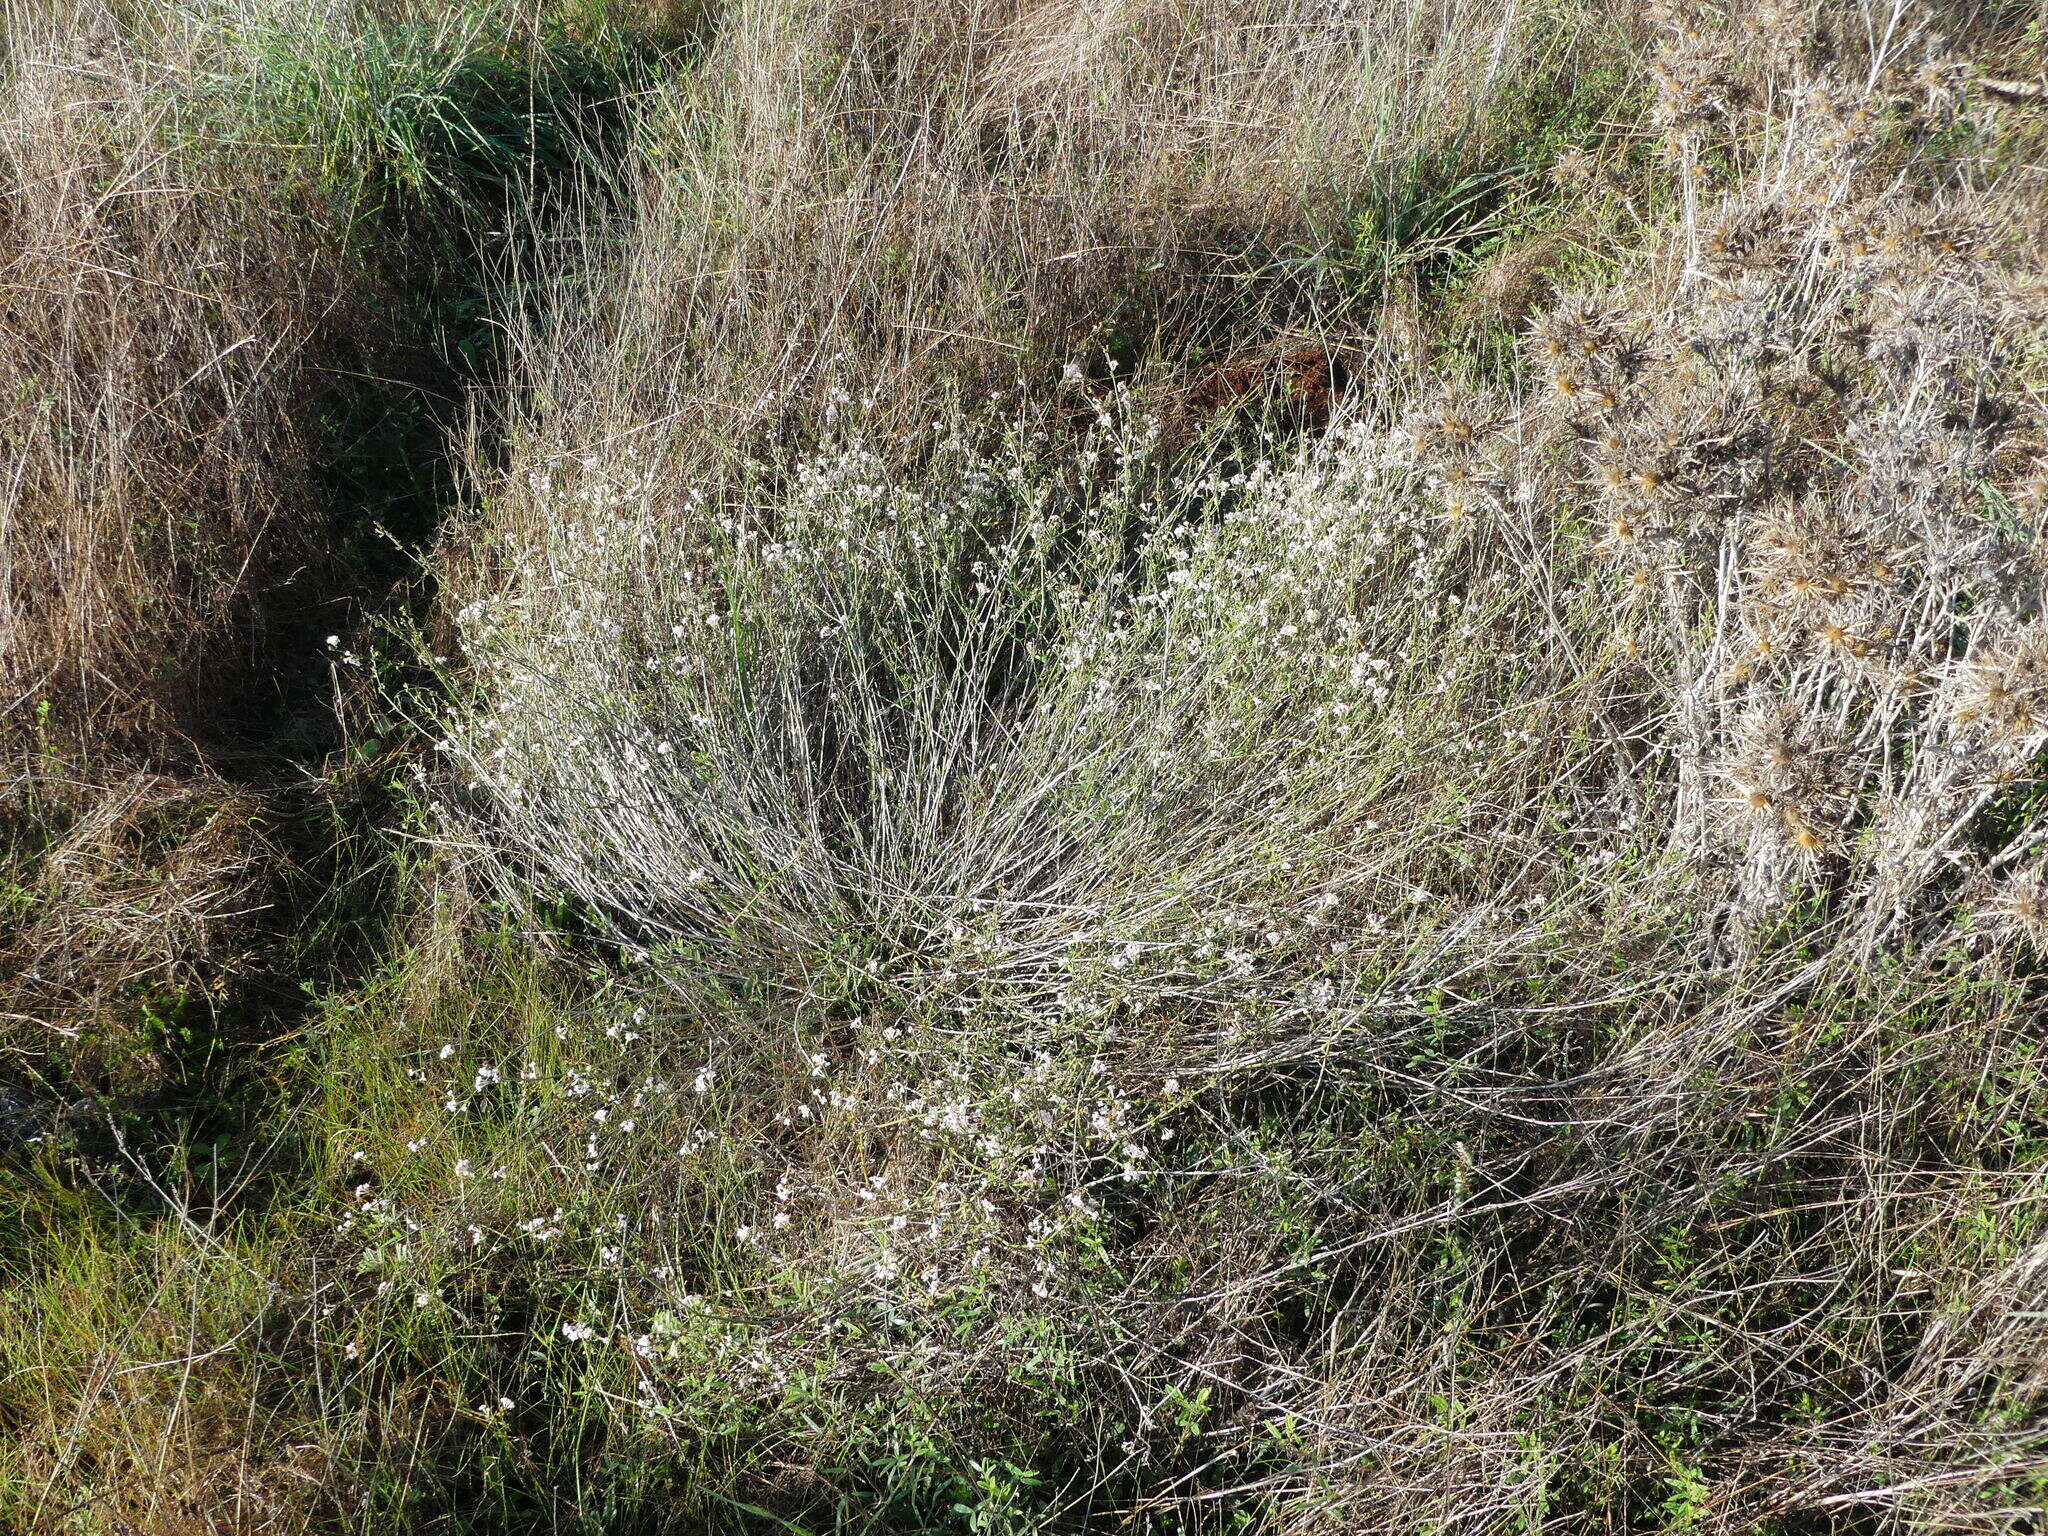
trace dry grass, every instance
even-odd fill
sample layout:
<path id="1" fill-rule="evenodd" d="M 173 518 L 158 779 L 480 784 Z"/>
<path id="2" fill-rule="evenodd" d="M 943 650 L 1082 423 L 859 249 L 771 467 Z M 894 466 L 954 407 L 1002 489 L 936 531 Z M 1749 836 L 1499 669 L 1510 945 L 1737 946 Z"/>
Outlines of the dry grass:
<path id="1" fill-rule="evenodd" d="M 187 1009 L 227 1006 L 240 963 L 275 929 L 284 856 L 262 830 L 262 802 L 231 787 L 136 774 L 91 798 L 59 839 L 18 875 L 16 920 L 0 961 L 0 995 L 6 998 L 7 1036 L 26 1062 L 55 1056 L 64 1062 L 62 1090 L 124 1098 L 160 1088 L 166 1071 L 145 1028 Z"/>
<path id="2" fill-rule="evenodd" d="M 231 757 L 289 734 L 294 714 L 323 714 L 316 658 L 323 633 L 349 630 L 358 605 L 391 584 L 377 556 L 392 523 L 409 536 L 435 512 L 433 473 L 403 461 L 443 456 L 455 379 L 483 364 L 477 248 L 508 202 L 564 168 L 626 77 L 626 46 L 611 29 L 586 24 L 572 41 L 541 4 L 454 6 L 404 0 L 307 10 L 246 0 L 217 5 L 83 3 L 9 8 L 0 71 L 0 445 L 0 713 L 10 746 L 170 767 Z"/>
<path id="3" fill-rule="evenodd" d="M 1360 202 L 1416 153 L 1440 153 L 1448 174 L 1511 151 L 1490 139 L 1493 95 L 1614 59 L 1615 41 L 1594 14 L 1562 9 L 1535 26 L 1506 11 L 1448 3 L 1334 14 L 1324 5 L 977 4 L 937 7 L 739 5 L 724 16 L 700 68 L 672 81 L 645 117 L 646 153 L 624 174 L 618 219 L 586 233 L 598 246 L 580 265 L 611 274 L 532 341 L 523 376 L 546 401 L 549 448 L 569 454 L 630 429 L 642 451 L 692 460 L 763 429 L 816 430 L 835 392 L 852 389 L 879 402 L 878 437 L 922 427 L 946 402 L 1048 381 L 1069 360 L 1112 353 L 1123 367 L 1190 368 L 1288 328 L 1356 328 L 1385 297 L 1362 284 L 1323 284 L 1317 259 L 1353 239 Z"/>
<path id="4" fill-rule="evenodd" d="M 236 1145 L 161 1137 L 41 1166 L 0 1249 L 25 1328 L 0 1328 L 0 1516 L 30 1530 L 1454 1533 L 2025 1533 L 2048 1499 L 2048 1151 L 2038 1030 L 2048 881 L 2041 484 L 2048 410 L 2028 39 L 2011 18 L 1848 4 L 1611 16 L 1599 8 L 736 4 L 695 16 L 705 51 L 636 105 L 631 154 L 591 173 L 585 213 L 525 228 L 505 390 L 480 401 L 466 466 L 476 505 L 435 552 L 443 608 L 424 656 L 338 646 L 360 700 L 412 677 L 425 864 L 405 868 L 400 951 L 261 1060 L 280 1087 Z M 269 862 L 229 802 L 136 779 L 42 856 L 24 952 L 97 955 L 98 921 L 147 884 L 192 923 L 110 924 L 113 970 L 189 966 Z"/>
<path id="5" fill-rule="evenodd" d="M 203 64 L 174 37 L 155 41 L 88 7 L 60 19 L 41 7 L 10 8 L 0 135 L 0 435 L 8 471 L 0 488 L 0 700 L 12 740 L 93 741 L 174 759 L 233 736 L 240 716 L 271 702 L 278 614 L 312 610 L 337 584 L 328 512 L 312 456 L 323 387 L 310 364 L 358 365 L 376 301 L 341 264 L 337 232 L 312 200 L 278 186 L 259 146 L 241 154 L 188 138 L 176 95 Z"/>

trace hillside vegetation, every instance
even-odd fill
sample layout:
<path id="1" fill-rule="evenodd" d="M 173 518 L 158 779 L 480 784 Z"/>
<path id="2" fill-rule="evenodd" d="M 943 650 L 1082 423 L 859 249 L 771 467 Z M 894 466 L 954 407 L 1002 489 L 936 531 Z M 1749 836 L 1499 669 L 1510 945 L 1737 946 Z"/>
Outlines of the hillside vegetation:
<path id="1" fill-rule="evenodd" d="M 2036 6 L 1911 0 L 1511 0 L 0 0 L 0 1536 L 771 1534 L 1821 1536 L 2041 1532 L 2048 1503 L 2048 37 Z"/>

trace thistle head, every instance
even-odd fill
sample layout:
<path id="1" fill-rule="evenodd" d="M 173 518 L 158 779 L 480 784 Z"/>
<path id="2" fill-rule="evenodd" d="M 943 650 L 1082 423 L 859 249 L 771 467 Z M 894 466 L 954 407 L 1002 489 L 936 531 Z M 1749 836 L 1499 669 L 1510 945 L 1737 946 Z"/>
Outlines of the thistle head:
<path id="1" fill-rule="evenodd" d="M 2048 735 L 2048 621 L 2037 620 L 1992 647 L 1985 654 L 1962 663 L 1949 698 L 1951 717 L 1960 725 L 1980 728 L 2001 741 L 2029 745 Z"/>

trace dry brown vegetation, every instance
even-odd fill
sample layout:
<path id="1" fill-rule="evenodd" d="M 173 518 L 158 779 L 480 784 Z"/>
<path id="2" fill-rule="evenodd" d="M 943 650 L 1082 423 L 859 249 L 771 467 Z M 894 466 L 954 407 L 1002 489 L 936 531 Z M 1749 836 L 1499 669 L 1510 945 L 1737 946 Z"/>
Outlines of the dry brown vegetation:
<path id="1" fill-rule="evenodd" d="M 1329 281 L 1313 258 L 1347 242 L 1363 196 L 1411 158 L 1437 156 L 1452 179 L 1515 153 L 1490 111 L 1496 94 L 1562 95 L 1576 70 L 1625 65 L 1624 47 L 1595 12 L 1562 7 L 1534 19 L 1454 0 L 1333 15 L 1327 5 L 1005 4 L 740 7 L 716 30 L 699 68 L 664 83 L 646 112 L 647 152 L 624 170 L 625 204 L 589 323 L 556 327 L 528 366 L 551 380 L 549 433 L 566 434 L 571 413 L 600 441 L 628 422 L 645 423 L 663 446 L 743 441 L 772 412 L 814 426 L 834 389 L 856 388 L 889 414 L 878 437 L 923 424 L 938 403 L 1045 378 L 1076 358 L 1179 370 L 1213 365 L 1292 326 L 1321 336 L 1358 326 L 1386 296 Z"/>
<path id="2" fill-rule="evenodd" d="M 2048 924 L 2048 271 L 2039 242 L 2041 17 L 1867 0 L 1746 5 L 925 2 L 463 9 L 420 1 L 302 16 L 245 5 L 9 16 L 0 147 L 0 529 L 14 772 L 0 950 L 0 1529 L 33 1532 L 1471 1533 L 1847 1536 L 2038 1530 L 2048 1495 L 2048 1133 L 2039 1024 Z M 333 391 L 433 341 L 471 381 L 459 444 L 460 506 L 414 545 L 435 592 L 381 626 L 318 619 L 370 589 L 336 557 L 365 470 L 336 475 L 334 418 L 407 398 Z"/>
<path id="3" fill-rule="evenodd" d="M 7 472 L 0 494 L 0 697 L 11 742 L 76 740 L 176 757 L 233 735 L 238 715 L 269 702 L 279 610 L 311 611 L 336 585 L 336 554 L 315 462 L 323 366 L 358 365 L 376 296 L 338 259 L 336 234 L 315 204 L 277 183 L 259 150 L 191 140 L 172 92 L 196 62 L 169 50 L 137 56 L 110 18 L 61 21 L 43 8 L 12 6 L 4 20 L 10 54 L 0 118 L 0 428 Z"/>

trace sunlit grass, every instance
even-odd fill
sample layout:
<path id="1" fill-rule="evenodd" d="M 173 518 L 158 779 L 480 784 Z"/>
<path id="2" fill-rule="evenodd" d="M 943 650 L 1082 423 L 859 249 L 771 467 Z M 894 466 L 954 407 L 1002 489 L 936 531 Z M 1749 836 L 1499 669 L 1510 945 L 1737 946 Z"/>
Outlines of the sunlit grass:
<path id="1" fill-rule="evenodd" d="M 418 5 L 47 15 L 8 56 L 7 335 L 43 336 L 27 272 L 90 287 L 96 340 L 48 361 L 24 343 L 0 407 L 0 489 L 75 566 L 10 565 L 25 700 L 0 919 L 0 1527 L 68 1536 L 202 1532 L 1747 1533 L 2027 1531 L 2048 1488 L 2039 959 L 2044 941 L 2041 336 L 2029 120 L 1972 84 L 2038 45 L 1959 18 L 1843 7 L 1627 17 L 1599 7 L 762 4 L 661 11 Z M 317 423 L 385 409 L 300 391 L 322 369 L 373 373 L 412 345 L 444 353 L 417 466 L 328 465 Z M 327 537 L 322 485 L 380 479 L 433 507 L 380 535 L 406 572 L 372 621 L 284 557 Z M 220 650 L 260 599 L 288 617 L 247 665 L 306 724 L 199 733 Z M 38 628 L 66 570 L 157 625 Z M 192 523 L 120 547 L 56 538 L 179 496 Z M 146 253 L 148 303 L 91 266 Z"/>

